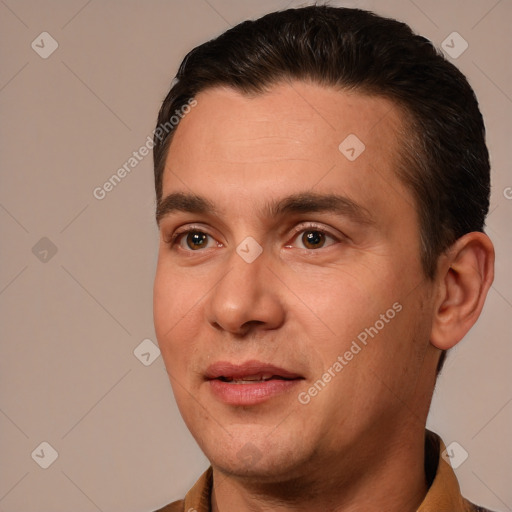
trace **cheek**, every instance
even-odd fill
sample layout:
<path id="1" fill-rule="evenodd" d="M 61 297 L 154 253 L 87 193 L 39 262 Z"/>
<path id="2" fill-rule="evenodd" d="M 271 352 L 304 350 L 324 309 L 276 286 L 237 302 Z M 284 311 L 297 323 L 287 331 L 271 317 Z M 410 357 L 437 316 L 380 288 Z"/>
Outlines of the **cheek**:
<path id="1" fill-rule="evenodd" d="M 175 360 L 175 356 L 183 356 L 186 352 L 184 348 L 193 345 L 189 342 L 197 335 L 193 326 L 199 326 L 199 320 L 196 315 L 200 308 L 201 290 L 199 283 L 195 283 L 189 276 L 180 275 L 159 261 L 155 278 L 153 298 L 153 308 L 155 332 L 164 358 Z"/>
<path id="2" fill-rule="evenodd" d="M 333 367 L 340 355 L 343 359 L 343 369 L 337 375 L 343 373 L 344 377 L 333 379 L 334 383 L 329 386 L 330 391 L 324 394 L 324 399 L 332 393 L 339 394 L 335 389 L 342 388 L 354 388 L 356 395 L 368 386 L 368 367 L 372 368 L 380 374 L 384 369 L 395 372 L 397 363 L 397 354 L 402 354 L 404 359 L 410 360 L 412 347 L 410 341 L 413 334 L 415 311 L 409 304 L 411 297 L 406 299 L 407 303 L 400 297 L 404 294 L 396 280 L 386 279 L 386 272 L 382 272 L 382 279 L 375 279 L 361 268 L 359 272 L 342 272 L 330 270 L 330 275 L 324 274 L 325 269 L 302 274 L 301 279 L 296 278 L 293 290 L 297 297 L 301 298 L 308 310 L 305 316 L 298 315 L 303 328 L 306 333 L 307 347 L 315 378 L 320 377 L 322 373 Z"/>
<path id="3" fill-rule="evenodd" d="M 315 326 L 324 331 L 332 341 L 333 348 L 342 350 L 344 341 L 348 343 L 362 331 L 379 320 L 379 315 L 391 307 L 395 300 L 390 286 L 365 274 L 363 269 L 357 272 L 346 270 L 342 268 L 319 268 L 309 272 L 297 273 L 294 277 L 290 276 L 287 281 L 294 283 L 290 287 L 295 294 L 312 314 L 308 315 L 313 324 L 308 323 L 308 328 L 317 330 Z"/>

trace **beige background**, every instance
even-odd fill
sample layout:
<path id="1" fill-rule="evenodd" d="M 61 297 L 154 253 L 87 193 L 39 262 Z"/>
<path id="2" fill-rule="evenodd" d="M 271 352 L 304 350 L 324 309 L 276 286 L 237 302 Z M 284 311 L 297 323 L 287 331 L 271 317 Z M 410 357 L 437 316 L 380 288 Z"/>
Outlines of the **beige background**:
<path id="1" fill-rule="evenodd" d="M 157 111 L 185 51 L 244 19 L 301 2 L 272 0 L 70 1 L 0 0 L 1 64 L 0 68 L 1 156 L 2 173 L 0 191 L 1 253 L 0 294 L 2 346 L 0 361 L 0 512 L 40 512 L 149 511 L 182 496 L 208 464 L 184 426 L 176 408 L 161 356 L 145 367 L 133 352 L 144 339 L 155 340 L 152 322 L 152 286 L 158 240 L 155 227 L 151 156 L 147 156 L 101 201 L 92 195 L 144 143 L 154 127 Z M 429 425 L 440 433 L 447 444 L 456 440 L 470 455 L 456 471 L 466 497 L 500 511 L 512 510 L 512 449 L 511 320 L 512 316 L 511 255 L 512 185 L 511 163 L 512 73 L 510 64 L 512 0 L 397 0 L 384 2 L 368 1 L 332 2 L 333 5 L 361 6 L 403 20 L 438 45 L 455 30 L 470 44 L 466 51 L 454 61 L 469 78 L 478 95 L 486 121 L 493 166 L 493 196 L 487 230 L 497 248 L 497 276 L 479 324 L 449 358 L 437 389 Z M 30 46 L 33 40 L 47 51 L 51 42 L 37 37 L 46 30 L 58 43 L 58 49 L 45 60 Z M 48 442 L 59 454 L 55 462 L 45 470 L 38 465 L 50 461 L 51 450 L 41 442 Z M 154 349 L 141 359 L 153 359 Z"/>

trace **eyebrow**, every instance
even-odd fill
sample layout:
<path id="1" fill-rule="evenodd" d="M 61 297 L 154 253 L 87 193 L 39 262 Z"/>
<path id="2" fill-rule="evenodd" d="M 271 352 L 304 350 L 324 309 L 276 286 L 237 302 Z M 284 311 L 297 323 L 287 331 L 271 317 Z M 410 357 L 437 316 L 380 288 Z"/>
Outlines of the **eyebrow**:
<path id="1" fill-rule="evenodd" d="M 316 213 L 325 212 L 346 216 L 357 222 L 364 224 L 369 224 L 373 223 L 372 216 L 368 210 L 348 197 L 335 194 L 327 194 L 307 192 L 294 194 L 277 201 L 268 201 L 265 209 L 268 215 L 273 217 L 282 216 L 293 213 L 298 214 Z"/>
<path id="2" fill-rule="evenodd" d="M 156 220 L 158 225 L 164 217 L 178 211 L 197 214 L 210 214 L 217 215 L 218 213 L 217 209 L 211 201 L 203 197 L 194 194 L 178 193 L 173 193 L 168 195 L 163 199 L 158 202 L 156 212 Z"/>
<path id="3" fill-rule="evenodd" d="M 373 224 L 374 220 L 368 210 L 354 201 L 347 197 L 335 194 L 325 194 L 309 192 L 302 192 L 285 197 L 278 200 L 271 200 L 264 203 L 263 213 L 269 217 L 277 217 L 292 214 L 301 214 L 327 212 L 345 216 L 361 224 Z M 198 195 L 178 192 L 169 194 L 157 204 L 156 218 L 158 225 L 165 216 L 178 211 L 188 213 L 216 215 L 220 214 L 217 208 L 209 199 Z"/>

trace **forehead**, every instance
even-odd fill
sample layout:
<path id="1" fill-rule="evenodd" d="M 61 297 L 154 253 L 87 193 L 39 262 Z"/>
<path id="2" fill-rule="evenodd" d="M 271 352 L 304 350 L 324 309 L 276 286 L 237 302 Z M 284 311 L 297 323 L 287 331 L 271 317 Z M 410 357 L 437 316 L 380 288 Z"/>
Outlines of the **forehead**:
<path id="1" fill-rule="evenodd" d="M 169 149 L 163 179 L 163 196 L 175 191 L 192 192 L 209 197 L 215 189 L 218 198 L 232 204 L 235 197 L 249 201 L 286 193 L 302 193 L 305 189 L 320 192 L 337 191 L 370 203 L 386 193 L 385 189 L 391 187 L 410 202 L 409 194 L 397 179 L 396 170 L 400 148 L 398 133 L 402 125 L 400 110 L 390 101 L 384 98 L 301 82 L 278 84 L 265 93 L 250 96 L 231 89 L 218 87 L 206 90 L 196 96 L 197 104 L 180 122 Z"/>
<path id="2" fill-rule="evenodd" d="M 272 152 L 272 146 L 282 141 L 280 152 L 283 158 L 295 157 L 297 150 L 316 158 L 323 147 L 336 148 L 342 135 L 355 132 L 360 139 L 368 143 L 381 138 L 382 132 L 394 132 L 401 124 L 399 109 L 389 100 L 356 92 L 300 82 L 277 84 L 265 93 L 249 95 L 227 87 L 217 87 L 203 91 L 196 97 L 197 105 L 180 123 L 174 136 L 174 142 L 202 144 L 198 156 L 207 156 L 212 149 L 216 158 L 221 157 L 228 161 L 251 161 L 264 159 L 268 152 Z M 283 143 L 294 140 L 297 146 Z M 193 161 L 195 155 L 188 155 L 189 161 Z M 270 137 L 272 144 L 265 144 Z"/>

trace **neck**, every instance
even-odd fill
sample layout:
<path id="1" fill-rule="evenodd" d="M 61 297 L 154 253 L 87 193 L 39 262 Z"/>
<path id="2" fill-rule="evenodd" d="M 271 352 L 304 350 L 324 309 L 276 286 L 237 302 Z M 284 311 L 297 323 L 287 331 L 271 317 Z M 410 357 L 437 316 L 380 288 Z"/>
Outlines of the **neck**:
<path id="1" fill-rule="evenodd" d="M 372 450 L 359 449 L 330 461 L 325 459 L 316 463 L 309 462 L 305 471 L 292 479 L 286 477 L 263 480 L 226 474 L 214 466 L 213 473 L 212 512 L 224 512 L 234 510 L 241 512 L 300 512 L 304 511 L 313 512 L 329 510 L 333 512 L 390 511 L 415 512 L 428 492 L 424 468 L 424 439 L 422 434 L 411 439 L 403 437 L 376 443 Z M 340 460 L 346 461 L 341 465 Z"/>

